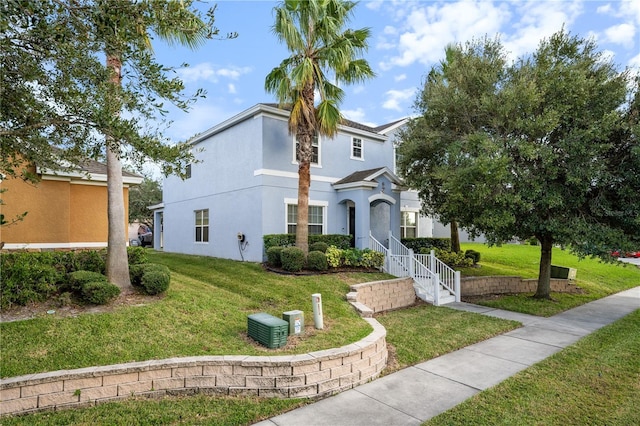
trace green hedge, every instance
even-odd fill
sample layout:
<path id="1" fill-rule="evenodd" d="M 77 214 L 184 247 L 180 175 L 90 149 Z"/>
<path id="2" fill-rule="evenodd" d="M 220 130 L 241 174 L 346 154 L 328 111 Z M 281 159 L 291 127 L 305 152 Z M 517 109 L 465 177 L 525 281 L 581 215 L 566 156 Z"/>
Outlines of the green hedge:
<path id="1" fill-rule="evenodd" d="M 325 243 L 328 247 L 332 245 L 342 249 L 347 249 L 351 247 L 352 243 L 352 238 L 350 235 L 336 234 L 311 234 L 308 241 L 309 245 L 319 242 Z M 281 246 L 286 247 L 295 246 L 295 234 L 271 234 L 263 236 L 264 248 L 265 252 L 271 247 Z"/>
<path id="2" fill-rule="evenodd" d="M 281 257 L 282 268 L 287 271 L 293 272 L 297 272 L 303 269 L 305 265 L 306 261 L 305 256 L 302 250 L 296 247 L 286 247 L 282 249 L 280 257 Z"/>
<path id="3" fill-rule="evenodd" d="M 69 274 L 76 271 L 89 271 L 104 275 L 106 268 L 106 249 L 96 250 L 59 251 L 43 252 L 28 252 L 20 251 L 3 253 L 0 257 L 0 308 L 5 309 L 15 304 L 25 305 L 31 302 L 38 302 L 46 300 L 71 287 L 69 280 Z M 130 265 L 143 263 L 147 262 L 145 249 L 141 247 L 128 247 L 127 252 Z M 81 291 L 77 287 L 75 291 Z"/>
<path id="4" fill-rule="evenodd" d="M 402 244 L 403 244 L 410 249 L 413 249 L 415 253 L 419 253 L 425 250 L 429 251 L 433 249 L 438 249 L 447 251 L 451 250 L 451 242 L 450 238 L 433 238 L 424 237 L 420 238 L 405 238 L 401 239 Z"/>

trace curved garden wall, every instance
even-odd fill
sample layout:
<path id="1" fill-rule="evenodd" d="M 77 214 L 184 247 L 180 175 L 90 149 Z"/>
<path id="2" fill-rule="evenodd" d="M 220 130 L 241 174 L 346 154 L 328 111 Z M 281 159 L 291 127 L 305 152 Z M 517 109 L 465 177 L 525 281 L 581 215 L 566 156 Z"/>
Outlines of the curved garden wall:
<path id="1" fill-rule="evenodd" d="M 176 394 L 190 394 L 201 393 L 227 395 L 248 395 L 289 398 L 300 397 L 319 397 L 339 392 L 367 382 L 377 377 L 385 367 L 387 362 L 386 329 L 374 319 L 364 318 L 373 326 L 373 332 L 362 340 L 346 346 L 299 355 L 271 356 L 206 356 L 166 359 L 34 374 L 0 380 L 0 415 L 4 415 L 92 405 L 142 395 L 151 397 Z"/>

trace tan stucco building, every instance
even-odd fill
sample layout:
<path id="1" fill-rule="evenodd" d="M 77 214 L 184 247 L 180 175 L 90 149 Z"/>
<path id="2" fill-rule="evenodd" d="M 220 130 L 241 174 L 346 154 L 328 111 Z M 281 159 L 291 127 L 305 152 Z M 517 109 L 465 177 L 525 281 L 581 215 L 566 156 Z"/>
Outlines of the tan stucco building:
<path id="1" fill-rule="evenodd" d="M 65 249 L 106 247 L 108 238 L 107 199 L 107 174 L 106 165 L 96 161 L 88 160 L 71 171 L 54 171 L 32 166 L 30 171 L 38 175 L 40 182 L 36 184 L 26 182 L 19 178 L 4 178 L 0 183 L 0 188 L 5 189 L 1 196 L 4 204 L 0 208 L 5 220 L 10 221 L 18 215 L 27 212 L 25 218 L 12 225 L 0 227 L 0 242 L 4 243 L 3 250 L 30 249 Z M 123 176 L 123 188 L 125 208 L 125 218 L 128 218 L 128 196 L 129 186 L 141 183 L 143 177 L 124 171 Z"/>

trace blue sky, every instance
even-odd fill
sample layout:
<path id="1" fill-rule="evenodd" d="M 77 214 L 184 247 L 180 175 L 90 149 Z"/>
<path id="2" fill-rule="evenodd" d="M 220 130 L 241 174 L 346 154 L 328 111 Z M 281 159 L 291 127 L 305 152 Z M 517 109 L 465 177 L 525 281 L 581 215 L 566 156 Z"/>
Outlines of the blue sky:
<path id="1" fill-rule="evenodd" d="M 350 28 L 370 27 L 372 35 L 365 56 L 378 76 L 363 84 L 346 87 L 346 97 L 341 107 L 344 117 L 366 124 L 379 125 L 414 114 L 413 103 L 424 76 L 433 65 L 443 58 L 444 47 L 451 42 L 463 42 L 486 35 L 499 37 L 512 58 L 533 52 L 541 40 L 564 27 L 574 35 L 594 38 L 600 50 L 611 56 L 620 69 L 627 67 L 640 68 L 640 0 L 590 1 L 576 0 L 554 1 L 429 1 L 364 0 L 356 6 Z M 274 97 L 264 91 L 264 77 L 289 54 L 272 33 L 274 1 L 230 0 L 204 3 L 203 9 L 217 3 L 216 24 L 222 34 L 233 31 L 239 32 L 238 38 L 231 40 L 212 40 L 195 52 L 181 47 L 167 47 L 156 41 L 154 47 L 158 60 L 165 65 L 176 66 L 190 93 L 201 87 L 207 91 L 207 97 L 198 101 L 189 112 L 171 111 L 169 118 L 174 122 L 165 135 L 176 141 L 182 141 L 217 124 L 258 103 L 275 101 Z M 190 68 L 179 68 L 185 62 L 190 64 Z"/>

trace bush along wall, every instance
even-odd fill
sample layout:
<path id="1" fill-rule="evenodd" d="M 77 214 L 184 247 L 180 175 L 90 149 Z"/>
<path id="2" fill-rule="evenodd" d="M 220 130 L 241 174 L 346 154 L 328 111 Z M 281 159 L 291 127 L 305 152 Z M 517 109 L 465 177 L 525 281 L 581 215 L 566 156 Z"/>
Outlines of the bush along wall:
<path id="1" fill-rule="evenodd" d="M 281 267 L 285 270 L 291 272 L 297 272 L 305 268 L 309 270 L 322 271 L 339 268 L 349 268 L 380 269 L 384 261 L 384 254 L 367 249 L 362 250 L 355 248 L 341 249 L 332 245 L 327 248 L 325 254 L 321 251 L 311 251 L 306 260 L 301 250 L 296 247 L 272 247 L 267 250 L 268 255 L 267 264 L 273 267 Z"/>
<path id="2" fill-rule="evenodd" d="M 350 235 L 336 234 L 310 234 L 308 242 L 311 247 L 314 243 L 324 243 L 328 246 L 332 245 L 342 249 L 347 249 L 351 247 L 352 242 L 352 238 Z M 295 234 L 269 234 L 263 236 L 264 247 L 265 253 L 269 248 L 278 246 L 285 247 L 295 246 L 295 241 L 296 237 Z M 310 247 L 310 251 L 315 251 Z"/>
<path id="3" fill-rule="evenodd" d="M 418 253 L 438 249 L 447 251 L 451 250 L 451 238 L 438 238 L 422 237 L 420 238 L 405 238 L 401 239 L 401 243 L 410 249 L 414 250 L 415 253 Z"/>

